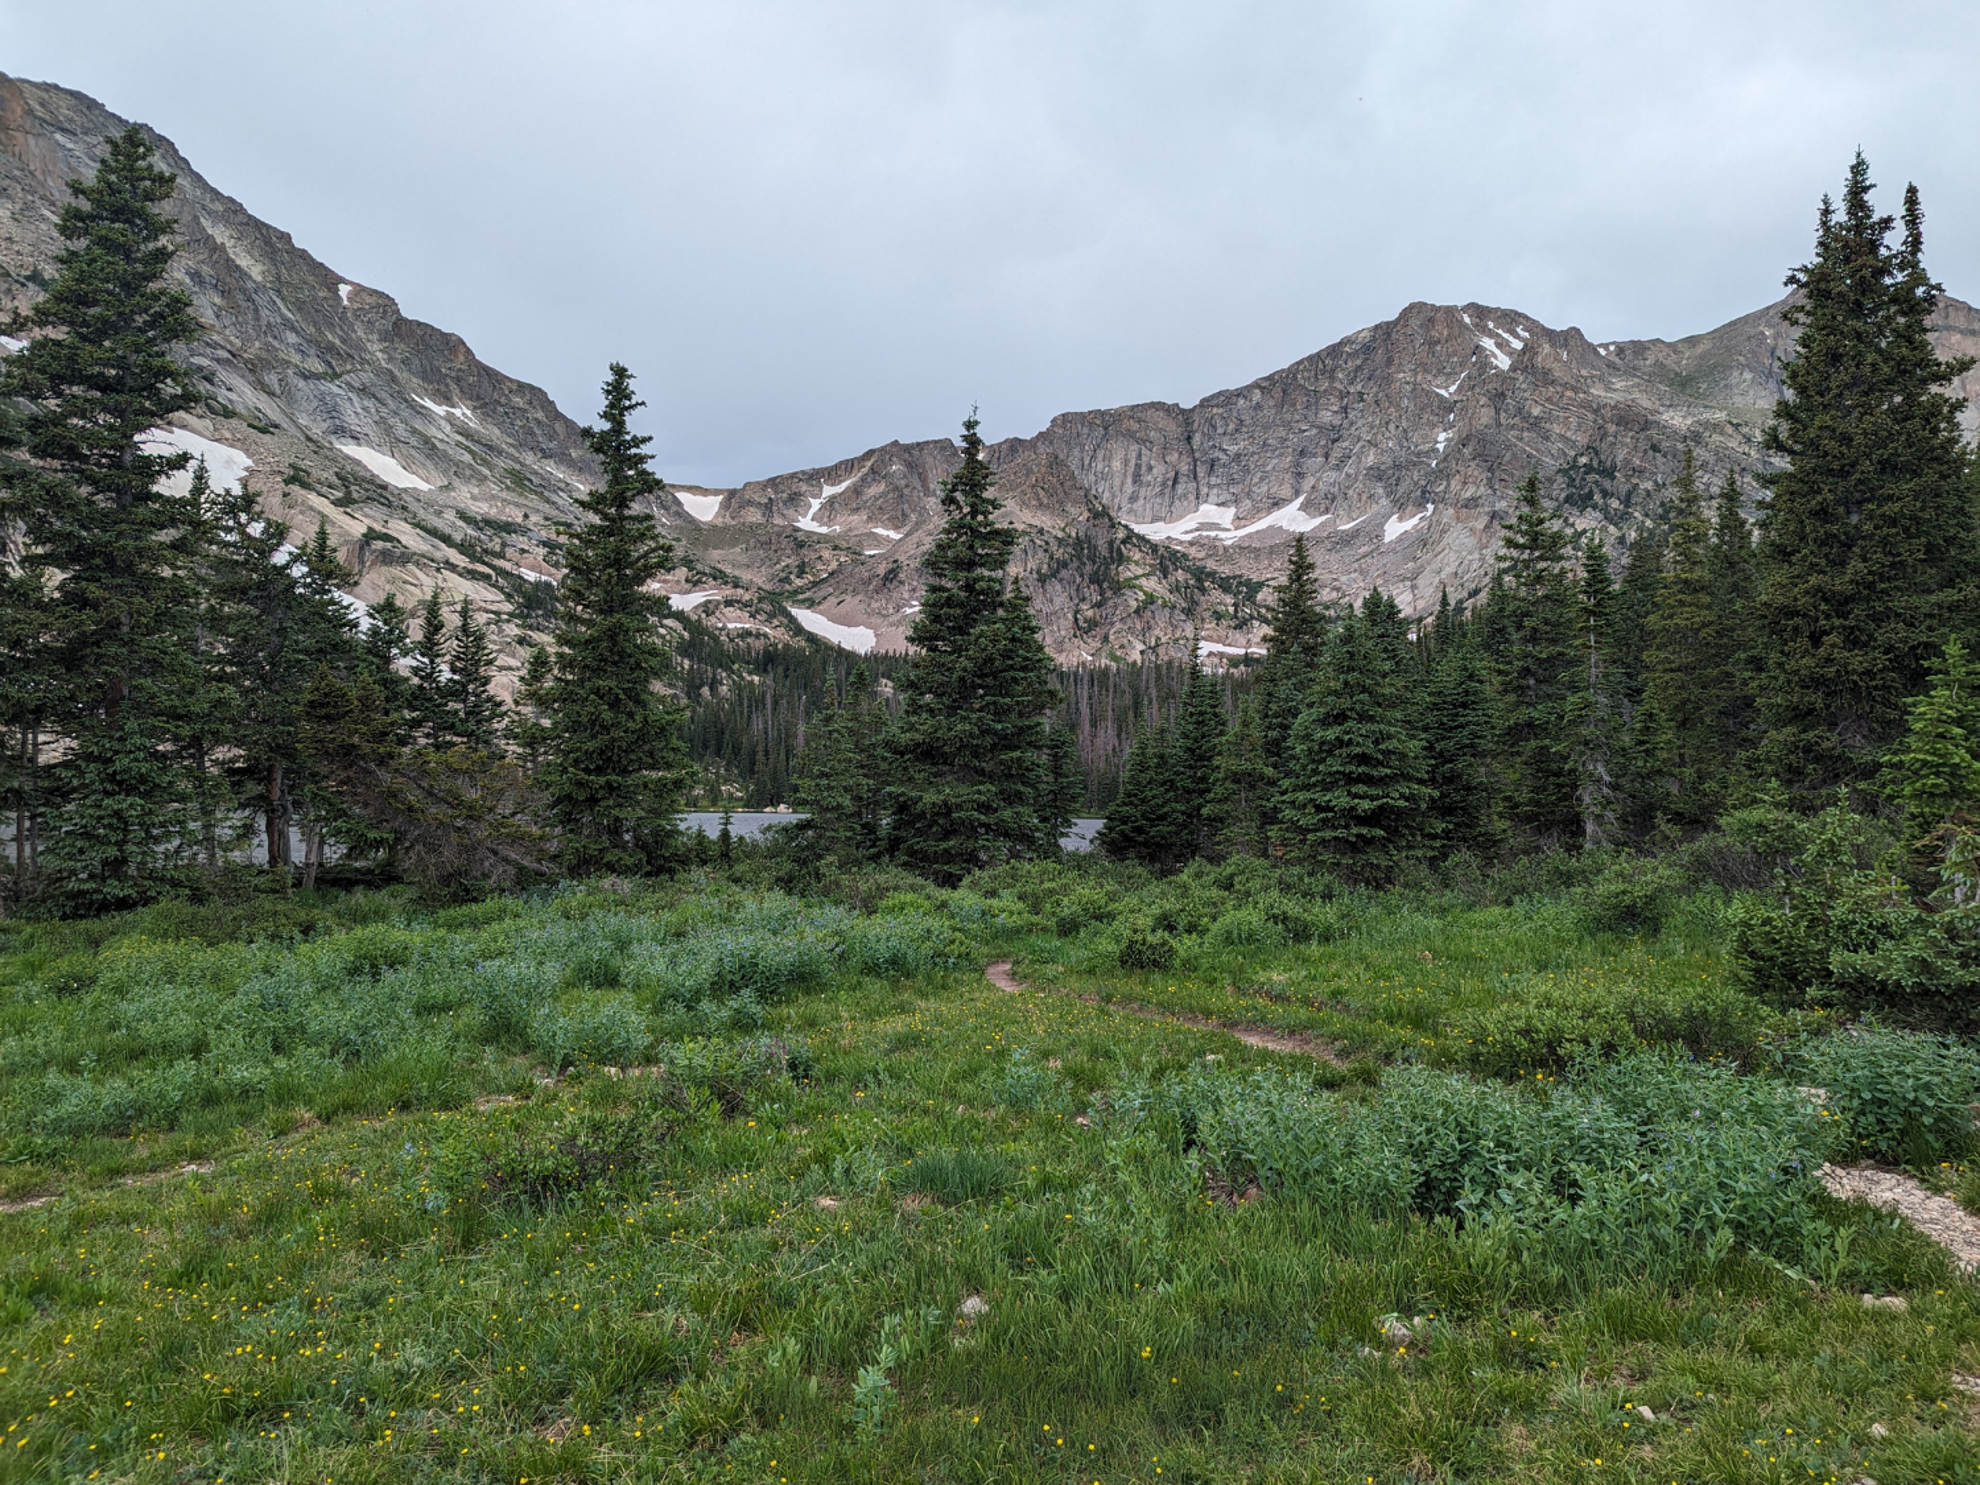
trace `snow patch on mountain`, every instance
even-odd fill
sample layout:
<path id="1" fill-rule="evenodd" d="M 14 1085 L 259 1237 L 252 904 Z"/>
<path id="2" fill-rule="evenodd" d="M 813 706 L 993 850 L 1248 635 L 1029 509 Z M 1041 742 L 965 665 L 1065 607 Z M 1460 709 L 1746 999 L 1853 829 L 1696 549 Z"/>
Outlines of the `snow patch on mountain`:
<path id="1" fill-rule="evenodd" d="M 381 481 L 396 488 L 429 491 L 433 486 L 408 470 L 393 457 L 363 445 L 339 443 L 335 445 L 338 450 L 363 465 Z"/>
<path id="2" fill-rule="evenodd" d="M 193 457 L 187 467 L 166 476 L 161 482 L 161 489 L 181 497 L 190 491 L 194 463 L 203 458 L 206 462 L 209 485 L 216 490 L 238 488 L 254 461 L 244 452 L 177 427 L 160 426 L 147 430 L 138 441 L 145 453 L 157 455 L 184 452 Z"/>
<path id="3" fill-rule="evenodd" d="M 1206 504 L 1201 505 L 1194 511 L 1173 521 L 1146 523 L 1127 523 L 1131 529 L 1144 536 L 1156 539 L 1189 540 L 1203 532 L 1201 528 L 1209 526 L 1222 526 L 1227 532 L 1233 527 L 1237 507 Z"/>
<path id="4" fill-rule="evenodd" d="M 789 611 L 805 630 L 860 655 L 870 654 L 876 642 L 876 635 L 872 629 L 864 626 L 848 626 L 839 624 L 813 611 L 793 607 Z"/>

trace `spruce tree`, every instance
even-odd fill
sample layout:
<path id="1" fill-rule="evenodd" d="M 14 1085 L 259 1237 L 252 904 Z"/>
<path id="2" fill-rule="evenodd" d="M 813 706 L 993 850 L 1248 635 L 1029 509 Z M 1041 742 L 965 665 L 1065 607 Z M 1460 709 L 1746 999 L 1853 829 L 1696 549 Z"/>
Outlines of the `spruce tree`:
<path id="1" fill-rule="evenodd" d="M 478 622 L 467 599 L 463 598 L 458 607 L 456 625 L 447 663 L 452 676 L 448 688 L 451 735 L 456 742 L 473 750 L 492 753 L 500 749 L 503 729 L 503 707 L 492 689 L 494 655 L 485 627 Z"/>
<path id="2" fill-rule="evenodd" d="M 649 870 L 668 858 L 677 828 L 675 817 L 690 771 L 677 733 L 680 711 L 663 689 L 675 669 L 660 621 L 669 606 L 650 586 L 672 563 L 672 545 L 659 537 L 649 510 L 666 487 L 650 468 L 649 437 L 632 433 L 628 421 L 639 407 L 628 369 L 614 362 L 605 385 L 600 427 L 586 430 L 587 445 L 603 466 L 604 483 L 577 501 L 589 519 L 570 534 L 559 598 L 553 668 L 545 702 L 554 727 L 542 781 L 562 831 L 562 850 L 570 869 L 580 872 Z"/>
<path id="3" fill-rule="evenodd" d="M 1276 591 L 1266 642 L 1266 654 L 1255 688 L 1266 765 L 1276 773 L 1290 763 L 1292 730 L 1309 699 L 1324 660 L 1328 621 L 1319 606 L 1315 571 L 1302 534 L 1295 534 L 1285 580 Z"/>
<path id="4" fill-rule="evenodd" d="M 1085 806 L 1087 795 L 1087 782 L 1081 759 L 1078 736 L 1073 727 L 1056 721 L 1049 729 L 1047 738 L 1048 780 L 1046 811 L 1055 836 L 1062 840 L 1066 831 Z"/>
<path id="5" fill-rule="evenodd" d="M 1943 389 L 1974 362 L 1938 358 L 1927 329 L 1942 292 L 1923 268 L 1923 219 L 1915 188 L 1907 188 L 1899 240 L 1891 244 L 1894 221 L 1873 211 L 1868 167 L 1860 153 L 1851 165 L 1840 210 L 1823 198 L 1813 260 L 1788 277 L 1800 294 L 1784 315 L 1800 332 L 1766 442 L 1787 464 L 1770 476 L 1761 521 L 1759 624 L 1767 659 L 1759 694 L 1765 729 L 1763 768 L 1808 799 L 1866 779 L 1903 724 L 1905 698 L 1923 691 L 1928 663 L 1949 636 L 1971 636 L 1975 621 L 1976 535 L 1968 456 L 1957 421 L 1964 403 Z"/>
<path id="6" fill-rule="evenodd" d="M 1744 515 L 1737 477 L 1729 470 L 1717 500 L 1708 567 L 1714 619 L 1707 638 L 1717 683 L 1714 709 L 1720 725 L 1719 749 L 1737 778 L 1741 761 L 1756 739 L 1755 686 L 1760 662 L 1754 628 L 1758 578 L 1750 526 Z"/>
<path id="7" fill-rule="evenodd" d="M 418 609 L 419 631 L 413 646 L 409 690 L 409 711 L 414 739 L 425 748 L 447 747 L 453 735 L 452 685 L 448 671 L 445 611 L 438 587 L 431 591 Z"/>
<path id="8" fill-rule="evenodd" d="M 1193 657 L 1178 709 L 1173 741 L 1175 786 L 1178 792 L 1178 837 L 1186 858 L 1211 854 L 1211 831 L 1206 819 L 1206 808 L 1213 788 L 1219 750 L 1227 727 L 1221 686 L 1203 670 L 1200 658 Z"/>
<path id="9" fill-rule="evenodd" d="M 1427 779 L 1433 793 L 1429 821 L 1431 837 L 1447 848 L 1479 851 L 1494 842 L 1491 763 L 1495 726 L 1494 699 L 1480 646 L 1470 626 L 1454 619 L 1446 602 L 1435 627 L 1435 658 L 1424 694 L 1422 710 Z"/>
<path id="10" fill-rule="evenodd" d="M 381 702 L 392 722 L 397 739 L 401 745 L 410 740 L 411 683 L 398 665 L 413 650 L 409 630 L 411 615 L 393 594 L 388 593 L 371 607 L 362 639 L 359 665 L 379 690 Z"/>
<path id="11" fill-rule="evenodd" d="M 555 672 L 549 650 L 541 644 L 532 646 L 526 657 L 523 671 L 516 688 L 514 704 L 509 713 L 506 733 L 508 745 L 528 773 L 534 776 L 548 754 L 553 729 L 548 714 L 548 693 Z"/>
<path id="12" fill-rule="evenodd" d="M 354 620 L 338 595 L 351 578 L 322 533 L 301 551 L 289 547 L 287 526 L 263 516 L 258 497 L 244 483 L 214 495 L 211 514 L 214 535 L 208 569 L 208 587 L 216 602 L 219 664 L 236 700 L 228 732 L 230 769 L 241 805 L 262 818 L 265 861 L 271 872 L 290 867 L 292 826 L 304 824 L 306 851 L 321 844 L 307 818 L 312 801 L 299 740 L 308 689 L 319 668 L 343 676 L 355 660 Z"/>
<path id="13" fill-rule="evenodd" d="M 1661 587 L 1666 550 L 1666 533 L 1660 526 L 1638 530 L 1630 542 L 1614 604 L 1612 659 L 1622 678 L 1625 694 L 1632 705 L 1644 694 L 1648 681 L 1651 616 Z"/>
<path id="14" fill-rule="evenodd" d="M 1266 761 L 1255 696 L 1241 698 L 1235 721 L 1221 742 L 1206 815 L 1215 854 L 1266 857 L 1271 849 L 1266 827 L 1266 808 L 1275 776 Z"/>
<path id="15" fill-rule="evenodd" d="M 1937 865 L 1953 832 L 1973 830 L 1980 807 L 1980 666 L 1960 639 L 1950 639 L 1930 667 L 1931 682 L 1925 694 L 1907 701 L 1908 727 L 1887 758 L 1886 789 L 1889 797 L 1903 809 L 1905 838 L 1919 866 Z"/>
<path id="16" fill-rule="evenodd" d="M 1172 871 L 1188 860 L 1193 842 L 1193 812 L 1187 808 L 1179 787 L 1177 751 L 1169 728 L 1158 722 L 1141 730 L 1127 755 L 1120 789 L 1095 840 L 1096 846 L 1113 859 L 1133 860 L 1160 872 Z"/>
<path id="17" fill-rule="evenodd" d="M 1578 781 L 1577 801 L 1581 816 L 1583 846 L 1597 846 L 1614 838 L 1618 819 L 1619 756 L 1625 747 L 1628 705 L 1620 670 L 1614 660 L 1616 594 L 1606 549 L 1592 538 L 1582 547 L 1579 621 L 1580 651 L 1575 689 L 1569 704 L 1569 724 L 1575 741 Z"/>
<path id="18" fill-rule="evenodd" d="M 811 721 L 794 773 L 796 804 L 810 816 L 800 829 L 799 838 L 817 856 L 843 864 L 865 863 L 879 855 L 883 817 L 882 786 L 878 772 L 887 717 L 865 663 L 858 662 L 849 673 L 843 696 L 833 695 L 829 704 Z"/>
<path id="19" fill-rule="evenodd" d="M 1318 695 L 1294 728 L 1292 767 L 1279 786 L 1279 811 L 1293 853 L 1360 883 L 1383 881 L 1422 842 L 1432 800 L 1422 743 L 1402 718 L 1402 681 L 1364 621 L 1350 617 L 1332 639 Z"/>
<path id="20" fill-rule="evenodd" d="M 1015 529 L 994 519 L 1001 508 L 974 415 L 963 423 L 963 462 L 940 486 L 945 522 L 926 560 L 927 584 L 907 639 L 915 652 L 900 683 L 903 704 L 890 741 L 891 774 L 886 794 L 889 848 L 908 868 L 950 885 L 977 867 L 1056 853 L 1057 835 L 1047 734 L 1052 668 L 1026 594 L 1006 573 L 1018 539 Z"/>
<path id="21" fill-rule="evenodd" d="M 1650 618 L 1648 687 L 1662 713 L 1671 738 L 1668 814 L 1681 828 L 1701 826 L 1714 816 L 1729 760 L 1722 751 L 1726 731 L 1724 658 L 1719 653 L 1710 524 L 1697 483 L 1693 454 L 1688 448 L 1673 493 L 1666 566 Z"/>
<path id="22" fill-rule="evenodd" d="M 34 668 L 60 690 L 46 714 L 59 731 L 61 759 L 41 775 L 49 797 L 43 862 L 69 911 L 100 912 L 142 903 L 165 889 L 173 863 L 198 837 L 198 773 L 191 744 L 200 731 L 205 694 L 192 631 L 199 609 L 195 580 L 203 527 L 191 496 L 160 483 L 189 462 L 185 453 L 148 454 L 139 440 L 195 401 L 191 380 L 172 352 L 200 334 L 188 296 L 163 282 L 175 251 L 172 222 L 156 208 L 174 194 L 175 176 L 156 168 L 153 146 L 139 127 L 110 139 L 92 181 L 74 181 L 56 228 L 66 244 L 46 295 L 8 327 L 30 343 L 0 366 L 0 398 L 17 399 L 26 409 L 19 434 L 30 461 L 0 464 L 0 527 L 14 522 L 22 535 L 21 570 L 45 594 Z"/>
<path id="23" fill-rule="evenodd" d="M 1498 752 L 1505 775 L 1505 807 L 1510 825 L 1526 840 L 1540 846 L 1564 843 L 1581 833 L 1577 796 L 1579 781 L 1569 713 L 1578 675 L 1580 605 L 1570 537 L 1558 517 L 1544 508 L 1538 474 L 1530 474 L 1518 489 L 1514 518 L 1505 536 L 1498 561 L 1500 584 L 1492 594 L 1488 616 L 1493 634 L 1502 730 Z"/>

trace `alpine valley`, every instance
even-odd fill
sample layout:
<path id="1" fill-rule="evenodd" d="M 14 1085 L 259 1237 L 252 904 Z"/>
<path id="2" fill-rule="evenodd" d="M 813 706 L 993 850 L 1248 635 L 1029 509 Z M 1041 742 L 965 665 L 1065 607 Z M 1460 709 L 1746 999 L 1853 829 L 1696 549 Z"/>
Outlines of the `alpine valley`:
<path id="1" fill-rule="evenodd" d="M 1793 342 L 1781 302 L 1685 340 L 1599 341 L 1504 306 L 1415 304 L 1290 366 L 1186 408 L 1164 402 L 1059 415 L 1039 434 L 997 442 L 990 451 L 1008 516 L 1023 531 L 1015 566 L 1037 609 L 1047 647 L 1062 664 L 1245 653 L 1262 645 L 1265 590 L 1283 573 L 1290 538 L 1305 533 L 1326 598 L 1355 598 L 1377 584 L 1412 615 L 1483 591 L 1516 484 L 1534 469 L 1575 525 L 1620 550 L 1654 521 L 1687 447 L 1708 489 L 1733 469 L 1751 496 L 1768 461 L 1761 440 Z M 209 333 L 185 353 L 205 393 L 203 407 L 158 436 L 204 456 L 216 481 L 247 480 L 299 540 L 325 521 L 367 604 L 391 591 L 410 604 L 435 588 L 467 598 L 490 618 L 508 676 L 546 626 L 573 497 L 595 473 L 578 428 L 542 391 L 483 364 L 459 337 L 402 315 L 389 294 L 339 274 L 212 186 L 164 139 L 160 162 L 178 173 L 182 251 L 173 270 Z M 870 448 L 832 464 L 720 489 L 674 486 L 652 513 L 676 544 L 679 565 L 664 581 L 683 620 L 719 630 L 732 645 L 813 635 L 855 651 L 901 650 L 940 515 L 938 486 L 961 456 L 947 437 Z M 30 304 L 51 275 L 66 180 L 88 176 L 121 119 L 79 92 L 0 76 L 0 309 Z M 1948 297 L 1934 325 L 1940 355 L 1980 354 L 1980 310 Z M 1971 435 L 1980 371 L 1961 378 Z"/>

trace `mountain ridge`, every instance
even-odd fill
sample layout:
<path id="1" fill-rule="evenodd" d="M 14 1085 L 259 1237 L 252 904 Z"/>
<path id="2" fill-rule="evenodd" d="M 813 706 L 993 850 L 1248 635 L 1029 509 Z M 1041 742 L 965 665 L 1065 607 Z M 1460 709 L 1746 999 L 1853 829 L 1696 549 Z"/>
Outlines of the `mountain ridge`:
<path id="1" fill-rule="evenodd" d="M 1793 338 L 1779 301 L 1708 331 L 1674 340 L 1595 340 L 1503 306 L 1414 304 L 1279 369 L 1186 406 L 1161 401 L 1057 414 L 1041 431 L 990 446 L 1009 518 L 1022 531 L 1013 567 L 1036 605 L 1048 647 L 1063 664 L 1245 653 L 1263 643 L 1265 601 L 1295 533 L 1308 537 L 1324 596 L 1351 601 L 1378 583 L 1413 614 L 1483 590 L 1516 484 L 1535 469 L 1576 527 L 1619 549 L 1655 519 L 1687 447 L 1713 483 L 1734 472 L 1751 498 L 1770 459 L 1760 442 Z M 485 365 L 459 336 L 403 315 L 389 294 L 342 277 L 205 180 L 168 140 L 153 133 L 163 164 L 181 177 L 171 210 L 184 239 L 174 270 L 210 334 L 186 351 L 204 399 L 167 437 L 253 484 L 268 511 L 304 534 L 322 519 L 357 577 L 353 598 L 414 600 L 437 585 L 491 620 L 509 677 L 526 646 L 545 635 L 572 499 L 596 473 L 580 429 L 542 390 Z M 950 439 L 885 443 L 829 465 L 718 487 L 674 486 L 652 509 L 681 556 L 663 583 L 683 623 L 704 624 L 742 645 L 809 635 L 856 650 L 903 648 L 940 514 L 939 484 L 961 457 Z M 69 177 L 86 176 L 121 119 L 83 93 L 0 75 L 0 308 L 17 309 L 38 294 L 60 245 L 54 230 Z M 1980 310 L 1948 297 L 1933 330 L 1942 355 L 1980 354 Z M 1972 434 L 1980 372 L 1959 380 Z"/>

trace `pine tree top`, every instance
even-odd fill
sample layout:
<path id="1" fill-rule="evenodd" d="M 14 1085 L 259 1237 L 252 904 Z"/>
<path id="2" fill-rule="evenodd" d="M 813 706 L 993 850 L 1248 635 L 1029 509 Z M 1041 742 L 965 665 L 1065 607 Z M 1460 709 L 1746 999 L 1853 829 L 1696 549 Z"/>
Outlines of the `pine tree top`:
<path id="1" fill-rule="evenodd" d="M 190 376 L 171 354 L 172 347 L 194 340 L 201 332 L 188 295 L 161 282 L 177 249 L 174 224 L 156 208 L 174 195 L 176 176 L 155 166 L 153 144 L 138 125 L 112 138 L 92 180 L 67 183 L 73 198 L 58 220 L 58 233 L 70 245 L 57 256 L 55 279 L 44 297 L 6 327 L 29 335 L 29 345 L 0 368 L 0 394 L 33 403 L 25 428 L 27 449 L 119 508 L 165 506 L 155 487 L 162 476 L 188 464 L 186 453 L 148 454 L 134 448 L 139 434 L 196 401 Z M 184 514 L 174 507 L 163 516 L 167 522 Z"/>

